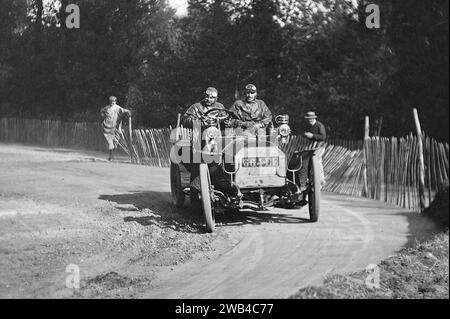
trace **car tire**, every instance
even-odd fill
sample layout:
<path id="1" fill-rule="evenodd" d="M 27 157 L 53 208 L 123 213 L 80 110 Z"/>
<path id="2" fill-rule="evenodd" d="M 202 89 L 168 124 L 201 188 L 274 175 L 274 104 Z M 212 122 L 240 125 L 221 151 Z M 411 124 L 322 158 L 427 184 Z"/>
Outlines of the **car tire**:
<path id="1" fill-rule="evenodd" d="M 211 200 L 212 185 L 209 170 L 207 164 L 201 163 L 199 172 L 200 174 L 201 198 L 202 206 L 206 224 L 206 228 L 208 232 L 214 232 L 215 228 L 215 220 L 214 211 Z"/>
<path id="2" fill-rule="evenodd" d="M 200 199 L 199 192 L 196 188 L 192 187 L 190 187 L 189 197 L 190 199 L 190 208 L 193 214 L 196 215 L 201 214 L 202 212 L 202 204 Z"/>
<path id="3" fill-rule="evenodd" d="M 310 222 L 317 222 L 319 218 L 321 197 L 320 183 L 319 164 L 317 156 L 312 156 L 309 162 L 308 176 L 309 182 L 309 186 L 307 191 L 308 193 L 308 206 L 309 210 Z"/>
<path id="4" fill-rule="evenodd" d="M 173 163 L 171 163 L 170 170 L 170 181 L 171 187 L 172 201 L 174 205 L 178 208 L 181 208 L 184 204 L 185 199 L 185 195 L 182 188 L 181 177 L 180 169 L 178 165 Z"/>

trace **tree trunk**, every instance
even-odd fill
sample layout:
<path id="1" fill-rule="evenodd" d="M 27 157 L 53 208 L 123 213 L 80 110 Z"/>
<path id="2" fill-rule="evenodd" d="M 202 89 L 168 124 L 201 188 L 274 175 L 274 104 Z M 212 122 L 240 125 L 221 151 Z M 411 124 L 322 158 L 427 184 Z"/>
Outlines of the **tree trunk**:
<path id="1" fill-rule="evenodd" d="M 66 73 L 69 72 L 70 65 L 69 64 L 69 55 L 68 44 L 69 42 L 67 29 L 66 24 L 66 19 L 68 14 L 66 12 L 66 7 L 69 5 L 68 0 L 61 0 L 61 6 L 58 15 L 60 26 L 60 33 L 59 46 L 60 50 L 59 59 L 60 60 L 58 72 L 62 74 L 60 83 L 61 89 L 58 97 L 60 104 L 64 110 L 71 111 L 68 104 L 68 83 Z"/>
<path id="2" fill-rule="evenodd" d="M 34 56 L 37 57 L 41 53 L 42 43 L 42 28 L 43 4 L 43 0 L 35 0 L 36 12 L 36 19 L 34 27 Z"/>

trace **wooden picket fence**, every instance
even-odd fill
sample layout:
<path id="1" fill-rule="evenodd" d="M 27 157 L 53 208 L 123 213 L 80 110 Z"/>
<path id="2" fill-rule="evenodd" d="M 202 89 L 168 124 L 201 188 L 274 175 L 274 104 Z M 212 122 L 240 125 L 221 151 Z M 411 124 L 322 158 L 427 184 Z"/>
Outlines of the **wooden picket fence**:
<path id="1" fill-rule="evenodd" d="M 11 143 L 19 143 L 50 147 L 71 148 L 98 151 L 105 150 L 106 143 L 99 123 L 73 122 L 65 122 L 54 120 L 45 120 L 14 118 L 0 118 L 0 141 Z"/>
<path id="2" fill-rule="evenodd" d="M 121 137 L 119 140 L 119 144 L 128 156 L 130 156 L 131 161 L 136 164 L 148 165 L 162 167 L 170 167 L 170 153 L 171 145 L 170 140 L 171 128 L 161 128 L 157 129 L 153 128 L 148 129 L 133 129 L 131 136 L 131 144 L 129 134 L 122 132 Z"/>
<path id="3" fill-rule="evenodd" d="M 372 138 L 366 141 L 365 146 L 365 150 L 367 155 L 368 197 L 392 203 L 404 207 L 419 209 L 419 191 L 418 137 L 411 135 L 399 138 Z M 449 147 L 448 143 L 440 143 L 428 136 L 424 136 L 422 140 L 424 147 L 423 151 L 425 163 L 425 189 L 426 201 L 425 206 L 429 205 L 433 199 L 436 192 L 441 189 L 448 183 L 449 169 Z"/>
<path id="4" fill-rule="evenodd" d="M 398 138 L 394 137 L 388 138 L 376 137 L 357 141 L 337 139 L 327 141 L 322 158 L 326 183 L 323 190 L 353 196 L 362 196 L 387 202 L 416 211 L 420 211 L 419 194 L 418 138 L 411 135 Z M 133 139 L 131 155 L 135 163 L 165 167 L 170 166 L 170 135 L 174 133 L 171 128 L 157 129 L 133 130 L 132 139 Z M 449 143 L 440 143 L 426 135 L 423 139 L 425 164 L 425 170 L 426 206 L 432 201 L 436 192 L 448 183 L 449 171 Z M 296 151 L 308 149 L 313 147 L 311 142 L 301 136 L 291 135 L 285 145 L 281 147 L 288 159 Z M 120 144 L 130 156 L 129 144 L 129 137 L 125 134 Z M 190 139 L 192 133 L 187 129 L 181 128 L 178 133 L 184 139 Z M 364 186 L 364 170 L 367 178 L 367 191 Z"/>
<path id="5" fill-rule="evenodd" d="M 326 182 L 323 190 L 353 196 L 363 196 L 419 211 L 419 191 L 418 138 L 411 134 L 405 137 L 371 137 L 364 141 L 340 140 L 328 140 L 322 157 Z M 98 151 L 103 151 L 107 148 L 99 123 L 71 123 L 56 121 L 7 118 L 0 118 L 0 142 L 20 143 L 53 147 L 75 148 Z M 170 167 L 171 134 L 175 134 L 170 127 L 166 128 L 133 129 L 130 136 L 127 130 L 121 131 L 119 145 L 133 163 L 162 167 Z M 449 143 L 441 143 L 428 136 L 423 136 L 423 149 L 425 165 L 425 192 L 427 205 L 433 200 L 435 193 L 448 183 L 449 175 Z M 303 137 L 292 135 L 282 148 L 289 158 L 294 151 L 311 148 L 311 143 Z M 182 129 L 178 132 L 185 140 L 191 136 L 190 130 Z M 367 182 L 363 183 L 365 175 Z"/>

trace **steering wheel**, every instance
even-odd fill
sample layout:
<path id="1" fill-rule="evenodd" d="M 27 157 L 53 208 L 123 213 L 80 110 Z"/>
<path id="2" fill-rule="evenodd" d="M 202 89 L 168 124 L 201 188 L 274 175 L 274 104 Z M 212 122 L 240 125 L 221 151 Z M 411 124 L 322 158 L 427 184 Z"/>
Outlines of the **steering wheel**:
<path id="1" fill-rule="evenodd" d="M 216 119 L 220 121 L 228 119 L 233 112 L 230 111 L 226 109 L 213 108 L 204 113 L 204 117 L 208 117 Z M 209 114 L 213 112 L 216 111 L 218 115 L 214 116 L 209 116 Z"/>

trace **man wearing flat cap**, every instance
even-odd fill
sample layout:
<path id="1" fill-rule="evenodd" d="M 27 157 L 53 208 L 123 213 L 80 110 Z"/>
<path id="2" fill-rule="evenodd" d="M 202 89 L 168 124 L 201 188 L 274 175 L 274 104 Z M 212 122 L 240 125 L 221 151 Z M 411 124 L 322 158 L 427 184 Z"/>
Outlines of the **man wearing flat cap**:
<path id="1" fill-rule="evenodd" d="M 231 119 L 230 124 L 231 127 L 239 127 L 245 129 L 250 129 L 257 130 L 262 128 L 266 128 L 272 120 L 272 114 L 271 112 L 263 100 L 256 99 L 257 95 L 257 90 L 255 85 L 251 84 L 247 84 L 245 87 L 245 99 L 238 100 L 234 103 L 230 109 L 233 113 L 233 119 Z"/>
<path id="2" fill-rule="evenodd" d="M 205 91 L 203 100 L 194 104 L 190 106 L 181 119 L 181 124 L 185 127 L 189 128 L 193 128 L 193 122 L 196 120 L 200 120 L 204 115 L 207 111 L 213 109 L 226 109 L 221 103 L 217 102 L 218 96 L 218 91 L 213 87 L 208 87 Z M 214 112 L 209 116 L 214 116 Z"/>
<path id="3" fill-rule="evenodd" d="M 326 131 L 324 126 L 321 122 L 317 121 L 317 115 L 314 113 L 316 112 L 308 111 L 304 117 L 307 123 L 303 136 L 312 141 L 317 143 L 315 147 L 319 148 L 316 153 L 318 159 L 319 167 L 319 173 L 321 181 L 321 187 L 325 184 L 325 179 L 323 169 L 322 158 L 326 137 Z M 306 190 L 306 183 L 307 177 L 306 164 L 305 167 L 302 167 L 299 172 L 300 178 L 299 177 L 300 185 L 300 190 L 302 191 Z"/>

